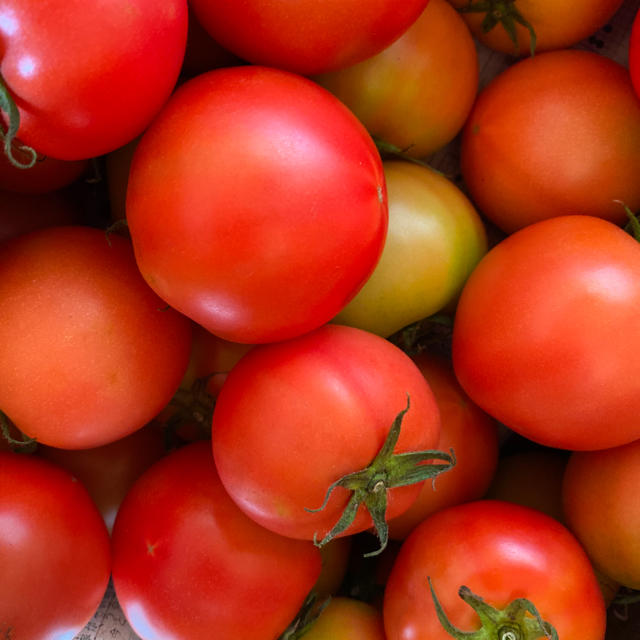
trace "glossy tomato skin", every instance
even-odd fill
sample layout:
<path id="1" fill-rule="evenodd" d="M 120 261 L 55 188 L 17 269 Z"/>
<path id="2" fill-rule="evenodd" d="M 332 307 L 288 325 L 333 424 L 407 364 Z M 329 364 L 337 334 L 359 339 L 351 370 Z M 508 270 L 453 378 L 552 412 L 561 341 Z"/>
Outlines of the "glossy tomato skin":
<path id="1" fill-rule="evenodd" d="M 191 5 L 199 21 L 218 43 L 243 59 L 253 63 L 285 69 L 307 75 L 344 67 L 376 54 L 395 40 L 415 21 L 429 0 L 404 0 L 401 4 L 391 0 L 326 0 L 321 3 L 311 0 L 287 0 L 276 2 L 265 0 L 192 0 Z"/>
<path id="2" fill-rule="evenodd" d="M 438 621 L 427 580 L 430 576 L 437 597 L 450 621 L 465 632 L 479 628 L 478 616 L 457 594 L 463 584 L 492 606 L 501 609 L 514 599 L 524 597 L 533 602 L 543 619 L 551 623 L 563 640 L 603 640 L 605 628 L 605 607 L 591 564 L 579 543 L 565 527 L 545 514 L 523 506 L 499 501 L 481 500 L 444 509 L 432 515 L 413 531 L 402 546 L 387 582 L 383 612 L 387 640 L 445 640 L 451 637 Z"/>
<path id="3" fill-rule="evenodd" d="M 378 54 L 349 67 L 314 77 L 316 81 L 340 98 L 358 117 L 372 135 L 405 151 L 410 156 L 424 159 L 449 143 L 461 129 L 471 109 L 478 88 L 478 65 L 475 43 L 464 21 L 446 0 L 430 0 L 425 10 L 401 37 Z"/>
<path id="4" fill-rule="evenodd" d="M 165 407 L 177 388 L 187 366 L 191 342 L 191 328 L 188 320 L 165 305 L 148 287 L 138 272 L 130 241 L 90 227 L 69 226 L 44 229 L 21 235 L 4 243 L 0 259 L 0 296 L 4 302 L 0 311 L 0 366 L 6 370 L 0 390 L 0 409 L 8 415 L 20 430 L 44 444 L 69 449 L 94 447 L 111 442 L 142 427 Z"/>
<path id="5" fill-rule="evenodd" d="M 187 6 L 185 0 L 169 0 L 160 3 L 147 0 L 120 0 L 89 5 L 81 0 L 7 0 L 2 4 L 3 46 L 0 72 L 20 111 L 19 139 L 40 153 L 64 160 L 79 160 L 101 155 L 122 145 L 141 133 L 158 111 L 173 89 L 182 63 L 187 35 Z"/>
<path id="6" fill-rule="evenodd" d="M 315 331 L 285 342 L 254 347 L 231 371 L 219 395 L 214 412 L 212 428 L 213 452 L 222 482 L 239 507 L 264 527 L 293 538 L 312 539 L 316 533 L 321 540 L 338 520 L 351 493 L 340 487 L 336 488 L 323 511 L 310 513 L 305 510 L 319 508 L 330 485 L 344 475 L 367 468 L 381 448 L 397 414 L 405 408 L 410 396 L 410 407 L 404 418 L 395 452 L 415 451 L 435 448 L 440 430 L 438 409 L 431 390 L 415 364 L 401 350 L 382 338 L 358 329 L 337 325 L 326 325 Z M 416 498 L 420 485 L 392 488 L 388 493 L 387 517 L 391 518 L 406 509 Z M 345 533 L 356 533 L 372 526 L 371 518 L 362 504 L 354 522 Z"/>
<path id="7" fill-rule="evenodd" d="M 582 0 L 578 2 L 558 2 L 554 0 L 516 0 L 513 5 L 531 25 L 536 35 L 536 52 L 567 48 L 577 43 L 593 34 L 606 24 L 622 4 L 622 0 Z M 486 12 L 471 13 L 463 14 L 464 18 L 475 37 L 486 46 L 497 51 L 516 56 L 528 55 L 530 51 L 530 34 L 528 28 L 515 23 L 517 45 L 515 45 L 505 29 L 499 24 L 485 34 L 481 24 L 486 16 Z M 461 8 L 469 4 L 469 0 L 449 0 L 454 7 Z"/>
<path id="8" fill-rule="evenodd" d="M 480 93 L 463 131 L 461 151 L 461 170 L 472 199 L 482 213 L 504 231 L 510 233 L 533 222 L 560 215 L 593 215 L 621 224 L 627 219 L 619 200 L 624 202 L 633 210 L 640 208 L 640 104 L 634 92 L 627 68 L 599 54 L 576 50 L 545 52 L 517 63 L 500 74 Z"/>
<path id="9" fill-rule="evenodd" d="M 241 513 L 226 493 L 218 478 L 211 454 L 210 442 L 200 442 L 183 447 L 159 461 L 140 478 L 125 499 L 117 516 L 113 534 L 113 577 L 116 594 L 130 625 L 142 639 L 178 638 L 233 640 L 273 640 L 285 629 L 295 616 L 320 572 L 320 553 L 311 543 L 286 539 L 267 531 Z"/>
<path id="10" fill-rule="evenodd" d="M 640 273 L 640 248 L 636 240 L 610 222 L 587 216 L 564 216 L 535 223 L 500 242 L 480 262 L 465 285 L 456 310 L 453 333 L 453 362 L 458 380 L 471 398 L 483 409 L 520 434 L 540 444 L 573 450 L 591 450 L 623 444 L 640 437 L 637 417 L 640 406 L 635 382 L 640 374 L 640 363 L 628 355 L 639 345 Z"/>
<path id="11" fill-rule="evenodd" d="M 635 16 L 630 37 L 628 60 L 629 69 L 636 94 L 640 97 L 640 8 Z"/>
<path id="12" fill-rule="evenodd" d="M 13 640 L 46 640 L 75 637 L 95 613 L 105 592 L 111 569 L 109 538 L 104 522 L 86 490 L 72 475 L 53 464 L 28 455 L 0 452 L 0 565 L 3 569 L 0 584 L 0 634 Z"/>
<path id="13" fill-rule="evenodd" d="M 127 216 L 139 267 L 148 284 L 169 304 L 223 339 L 245 343 L 277 341 L 304 333 L 329 321 L 366 281 L 382 251 L 387 225 L 387 201 L 382 162 L 373 142 L 358 120 L 331 94 L 306 78 L 274 69 L 245 66 L 213 71 L 184 83 L 144 135 L 134 154 L 127 191 Z"/>

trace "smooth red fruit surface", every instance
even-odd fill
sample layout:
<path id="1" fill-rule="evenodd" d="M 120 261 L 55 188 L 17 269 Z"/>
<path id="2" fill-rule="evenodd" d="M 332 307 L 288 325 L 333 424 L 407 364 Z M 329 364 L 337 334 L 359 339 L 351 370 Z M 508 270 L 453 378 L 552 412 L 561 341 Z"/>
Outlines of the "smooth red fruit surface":
<path id="1" fill-rule="evenodd" d="M 632 27 L 630 38 L 628 57 L 628 64 L 631 77 L 636 94 L 640 97 L 640 8 L 635 17 Z"/>
<path id="2" fill-rule="evenodd" d="M 328 322 L 355 294 L 375 267 L 384 243 L 388 214 L 385 182 L 380 157 L 368 133 L 352 114 L 330 93 L 309 80 L 284 71 L 250 66 L 214 70 L 184 83 L 140 141 L 133 158 L 127 192 L 127 217 L 139 268 L 150 286 L 169 304 L 221 338 L 248 343 L 277 341 L 301 334 Z"/>
<path id="3" fill-rule="evenodd" d="M 111 569 L 109 538 L 104 522 L 86 490 L 72 475 L 51 463 L 28 455 L 0 452 L 0 565 L 2 572 L 0 583 L 0 635 L 11 640 L 46 640 L 75 637 L 95 613 L 105 592 Z"/>

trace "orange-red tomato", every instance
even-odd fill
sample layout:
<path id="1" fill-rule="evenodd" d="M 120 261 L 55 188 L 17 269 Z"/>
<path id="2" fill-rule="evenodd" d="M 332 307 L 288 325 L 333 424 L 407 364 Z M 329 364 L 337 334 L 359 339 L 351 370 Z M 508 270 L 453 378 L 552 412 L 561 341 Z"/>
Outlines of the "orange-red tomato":
<path id="1" fill-rule="evenodd" d="M 385 640 L 383 621 L 380 611 L 368 603 L 347 597 L 337 597 L 332 599 L 317 619 L 303 636 L 305 640 Z"/>

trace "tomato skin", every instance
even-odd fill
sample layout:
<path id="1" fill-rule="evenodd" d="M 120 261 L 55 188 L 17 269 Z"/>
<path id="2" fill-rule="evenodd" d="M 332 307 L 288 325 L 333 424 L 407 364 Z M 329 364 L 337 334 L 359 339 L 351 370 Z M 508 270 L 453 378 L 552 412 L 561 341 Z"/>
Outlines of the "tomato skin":
<path id="1" fill-rule="evenodd" d="M 402 546 L 387 582 L 383 612 L 387 640 L 445 640 L 450 637 L 438 621 L 426 578 L 431 578 L 435 593 L 450 621 L 462 630 L 472 630 L 479 627 L 477 615 L 458 595 L 459 586 L 465 585 L 495 607 L 502 608 L 520 596 L 533 601 L 543 619 L 551 623 L 563 640 L 603 640 L 605 628 L 605 607 L 591 564 L 579 543 L 564 526 L 543 513 L 508 502 L 481 500 L 444 509 L 432 515 L 414 530 Z"/>
<path id="2" fill-rule="evenodd" d="M 212 422 L 212 446 L 220 477 L 228 492 L 244 512 L 263 526 L 283 535 L 304 539 L 323 538 L 338 520 L 351 493 L 341 487 L 336 487 L 323 511 L 310 513 L 305 510 L 319 508 L 330 485 L 344 475 L 368 467 L 381 448 L 397 414 L 406 407 L 408 394 L 411 405 L 403 420 L 396 452 L 415 451 L 435 448 L 440 430 L 438 410 L 432 392 L 417 367 L 401 350 L 382 338 L 358 329 L 337 325 L 326 325 L 314 331 L 286 342 L 253 347 L 231 371 L 218 397 Z M 387 517 L 391 518 L 405 510 L 416 498 L 420 484 L 391 489 L 388 493 Z M 345 536 L 372 527 L 371 518 L 362 504 Z"/>
<path id="3" fill-rule="evenodd" d="M 248 343 L 277 341 L 303 333 L 329 321 L 361 287 L 380 257 L 387 227 L 387 201 L 382 162 L 373 142 L 357 119 L 331 94 L 306 78 L 274 69 L 246 66 L 212 71 L 184 83 L 144 135 L 134 154 L 127 192 L 127 217 L 139 268 L 150 286 L 169 304 L 223 339 Z"/>
<path id="4" fill-rule="evenodd" d="M 209 442 L 199 442 L 176 450 L 151 467 L 136 483 L 125 499 L 117 516 L 113 534 L 113 579 L 117 597 L 132 628 L 144 640 L 174 637 L 200 639 L 216 638 L 220 640 L 274 640 L 293 618 L 320 573 L 320 553 L 311 543 L 282 538 L 260 527 L 239 511 L 222 487 L 214 466 Z"/>
<path id="5" fill-rule="evenodd" d="M 71 449 L 97 446 L 111 442 L 142 427 L 164 408 L 177 388 L 187 366 L 191 342 L 190 322 L 166 306 L 148 287 L 139 274 L 129 240 L 93 228 L 70 226 L 44 229 L 19 236 L 4 243 L 0 259 L 0 297 L 3 301 L 0 311 L 0 366 L 6 370 L 0 390 L 0 407 L 20 430 L 44 444 Z"/>
<path id="6" fill-rule="evenodd" d="M 551 50 L 568 48 L 593 34 L 606 24 L 622 4 L 622 0 L 582 0 L 578 2 L 558 2 L 554 0 L 516 0 L 513 5 L 531 25 L 536 33 L 536 53 Z M 516 56 L 530 54 L 530 32 L 524 27 L 515 23 L 518 46 L 514 46 L 513 42 L 504 28 L 498 25 L 485 34 L 481 25 L 487 13 L 463 13 L 464 18 L 475 37 L 486 46 L 497 51 Z M 469 4 L 469 0 L 448 0 L 454 7 L 459 8 Z"/>
<path id="7" fill-rule="evenodd" d="M 637 415 L 640 406 L 635 382 L 640 374 L 640 363 L 629 355 L 640 343 L 638 312 L 640 308 L 640 246 L 631 236 L 607 221 L 587 216 L 564 216 L 535 223 L 500 242 L 481 261 L 465 284 L 456 312 L 453 333 L 453 361 L 457 379 L 471 398 L 484 410 L 520 434 L 540 444 L 573 450 L 600 449 L 624 443 L 640 437 Z"/>
<path id="8" fill-rule="evenodd" d="M 303 636 L 308 640 L 385 640 L 383 623 L 381 614 L 373 605 L 352 598 L 342 597 L 334 597 L 329 603 L 312 626 Z"/>
<path id="9" fill-rule="evenodd" d="M 372 135 L 403 150 L 412 157 L 422 158 L 432 154 L 450 142 L 461 129 L 470 111 L 477 92 L 478 80 L 478 67 L 475 43 L 463 20 L 445 0 L 430 0 L 425 10 L 401 37 L 378 54 L 347 68 L 313 77 L 316 81 L 331 91 L 351 109 Z"/>
<path id="10" fill-rule="evenodd" d="M 40 153 L 64 160 L 79 160 L 97 156 L 117 148 L 141 133 L 168 97 L 176 82 L 184 53 L 187 30 L 187 6 L 185 0 L 168 0 L 161 3 L 147 0 L 119 0 L 89 5 L 81 0 L 5 0 L 2 5 L 3 31 L 3 48 L 0 72 L 20 111 L 19 139 Z M 100 29 L 96 29 L 96 11 L 100 12 Z M 71 29 L 74 38 L 67 37 Z"/>
<path id="11" fill-rule="evenodd" d="M 632 81 L 636 93 L 640 98 L 640 9 L 639 9 L 634 19 L 631 32 L 630 39 L 628 57 L 628 63 Z"/>
<path id="12" fill-rule="evenodd" d="M 109 539 L 104 522 L 84 487 L 71 474 L 52 464 L 29 455 L 0 452 L 0 565 L 3 569 L 0 584 L 0 634 L 12 640 L 50 640 L 55 637 L 71 638 L 80 632 L 96 611 L 105 592 L 111 569 Z"/>
<path id="13" fill-rule="evenodd" d="M 223 47 L 252 63 L 285 69 L 307 75 L 343 67 L 360 61 L 378 52 L 398 38 L 417 18 L 429 0 L 404 0 L 401 4 L 390 0 L 329 0 L 319 3 L 314 0 L 285 0 L 278 2 L 267 0 L 193 0 L 190 4 L 202 25 Z"/>
<path id="14" fill-rule="evenodd" d="M 472 199 L 482 214 L 508 233 L 539 220 L 561 215 L 593 215 L 621 224 L 627 220 L 624 210 L 617 200 L 625 202 L 633 211 L 640 208 L 640 103 L 634 92 L 627 69 L 610 59 L 587 51 L 567 50 L 544 53 L 516 63 L 500 74 L 480 93 L 463 131 L 461 150 L 461 170 Z"/>

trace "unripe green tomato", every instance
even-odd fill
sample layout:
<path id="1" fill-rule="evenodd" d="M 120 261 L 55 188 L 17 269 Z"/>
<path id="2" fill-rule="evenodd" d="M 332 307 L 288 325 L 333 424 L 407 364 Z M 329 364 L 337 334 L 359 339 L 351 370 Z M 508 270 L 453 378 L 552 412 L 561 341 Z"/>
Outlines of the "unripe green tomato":
<path id="1" fill-rule="evenodd" d="M 388 161 L 383 164 L 389 197 L 389 227 L 382 255 L 372 275 L 352 301 L 336 317 L 334 321 L 360 328 L 386 337 L 410 324 L 440 311 L 454 301 L 470 273 L 487 250 L 486 231 L 478 214 L 471 203 L 456 185 L 440 173 L 426 167 L 404 161 Z"/>

